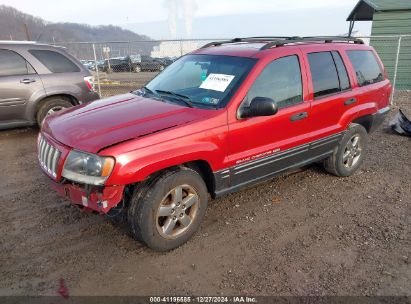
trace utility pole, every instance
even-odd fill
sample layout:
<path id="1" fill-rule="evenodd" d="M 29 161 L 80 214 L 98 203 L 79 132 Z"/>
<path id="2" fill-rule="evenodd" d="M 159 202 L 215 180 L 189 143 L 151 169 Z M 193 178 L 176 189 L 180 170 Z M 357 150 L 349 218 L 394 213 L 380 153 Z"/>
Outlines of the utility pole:
<path id="1" fill-rule="evenodd" d="M 31 37 L 29 32 L 27 24 L 25 22 L 24 26 L 26 35 L 26 39 L 29 41 L 31 41 Z"/>

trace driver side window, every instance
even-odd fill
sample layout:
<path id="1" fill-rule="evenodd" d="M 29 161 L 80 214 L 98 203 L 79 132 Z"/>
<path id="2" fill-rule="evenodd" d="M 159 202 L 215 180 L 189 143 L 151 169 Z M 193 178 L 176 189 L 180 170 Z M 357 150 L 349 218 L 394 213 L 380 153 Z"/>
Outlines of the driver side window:
<path id="1" fill-rule="evenodd" d="M 272 99 L 276 102 L 279 109 L 302 103 L 302 84 L 301 71 L 299 61 L 297 55 L 292 55 L 277 59 L 267 65 L 257 78 L 250 89 L 245 99 L 243 106 L 249 106 L 253 98 L 258 97 L 267 97 Z"/>

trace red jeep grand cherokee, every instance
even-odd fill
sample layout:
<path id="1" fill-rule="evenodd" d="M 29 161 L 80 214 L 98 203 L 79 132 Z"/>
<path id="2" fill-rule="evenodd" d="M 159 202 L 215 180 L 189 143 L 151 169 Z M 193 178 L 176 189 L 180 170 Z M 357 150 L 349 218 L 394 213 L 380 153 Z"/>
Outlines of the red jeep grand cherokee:
<path id="1" fill-rule="evenodd" d="M 339 176 L 351 176 L 362 164 L 366 151 L 368 134 L 381 124 L 389 109 L 390 84 L 381 62 L 373 48 L 365 45 L 359 40 L 341 37 L 282 38 L 268 37 L 254 37 L 212 43 L 176 61 L 140 90 L 68 109 L 46 119 L 38 139 L 39 163 L 57 191 L 82 208 L 113 216 L 126 212 L 133 237 L 156 250 L 170 250 L 186 242 L 198 228 L 206 212 L 208 193 L 214 198 L 254 183 L 271 178 L 284 170 L 323 160 L 326 171 Z"/>

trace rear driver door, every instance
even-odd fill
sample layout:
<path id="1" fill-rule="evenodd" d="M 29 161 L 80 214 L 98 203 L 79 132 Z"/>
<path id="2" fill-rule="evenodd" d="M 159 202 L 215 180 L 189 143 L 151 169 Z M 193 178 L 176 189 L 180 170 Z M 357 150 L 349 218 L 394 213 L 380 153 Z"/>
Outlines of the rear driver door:
<path id="1" fill-rule="evenodd" d="M 311 140 L 315 141 L 322 140 L 321 147 L 323 150 L 328 142 L 328 148 L 337 145 L 342 134 L 340 132 L 345 130 L 344 120 L 355 118 L 357 112 L 356 107 L 358 105 L 357 94 L 351 87 L 350 80 L 346 68 L 339 51 L 335 50 L 322 51 L 312 52 L 305 54 L 310 76 L 310 92 L 309 96 L 311 103 L 311 118 L 309 130 L 311 133 Z"/>

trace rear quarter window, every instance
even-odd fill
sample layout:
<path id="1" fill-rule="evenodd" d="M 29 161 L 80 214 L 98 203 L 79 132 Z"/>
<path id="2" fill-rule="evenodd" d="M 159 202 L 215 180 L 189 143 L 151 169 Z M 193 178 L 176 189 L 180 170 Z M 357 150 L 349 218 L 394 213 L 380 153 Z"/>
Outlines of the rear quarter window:
<path id="1" fill-rule="evenodd" d="M 372 51 L 364 50 L 348 50 L 347 54 L 354 68 L 359 86 L 363 86 L 371 84 L 382 81 L 384 79 L 382 70 L 376 59 L 374 54 Z"/>
<path id="2" fill-rule="evenodd" d="M 80 72 L 80 68 L 75 64 L 71 60 L 65 56 L 57 52 L 48 50 L 29 50 L 29 52 L 53 73 L 61 73 Z"/>
<path id="3" fill-rule="evenodd" d="M 340 85 L 341 90 L 346 90 L 351 88 L 350 83 L 346 68 L 340 55 L 339 52 L 335 51 L 332 51 L 332 55 L 337 69 Z"/>

